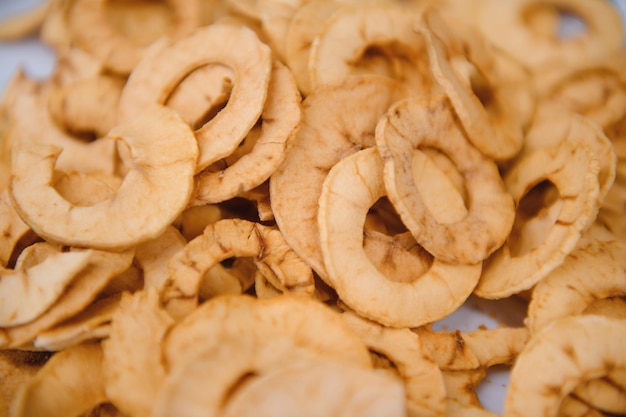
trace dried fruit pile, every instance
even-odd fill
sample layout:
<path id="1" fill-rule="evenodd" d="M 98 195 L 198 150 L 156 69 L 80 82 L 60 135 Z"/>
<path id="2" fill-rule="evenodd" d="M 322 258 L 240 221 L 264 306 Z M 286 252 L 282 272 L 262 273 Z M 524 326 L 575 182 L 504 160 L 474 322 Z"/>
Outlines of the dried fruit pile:
<path id="1" fill-rule="evenodd" d="M 512 366 L 503 416 L 576 416 L 626 413 L 626 56 L 622 19 L 606 0 L 477 0 L 192 0 L 160 1 L 51 0 L 40 8 L 0 25 L 0 38 L 20 37 L 37 29 L 41 40 L 54 48 L 58 61 L 50 78 L 35 80 L 18 71 L 2 95 L 0 110 L 0 415 L 29 416 L 493 416 L 481 406 L 475 390 L 492 365 Z M 467 331 L 435 331 L 432 325 L 458 310 L 471 295 L 487 299 L 523 299 L 529 304 L 524 326 Z M 586 24 L 580 33 L 559 36 L 560 22 L 574 14 Z"/>

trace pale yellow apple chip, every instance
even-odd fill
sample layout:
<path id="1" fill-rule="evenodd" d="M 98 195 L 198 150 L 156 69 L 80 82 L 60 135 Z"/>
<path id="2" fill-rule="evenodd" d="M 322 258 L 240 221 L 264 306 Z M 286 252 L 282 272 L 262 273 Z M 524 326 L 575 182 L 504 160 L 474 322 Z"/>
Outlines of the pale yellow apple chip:
<path id="1" fill-rule="evenodd" d="M 219 348 L 224 340 L 240 343 L 251 354 L 264 344 L 273 345 L 272 339 L 279 344 L 281 340 L 288 344 L 294 344 L 314 354 L 342 359 L 366 367 L 371 365 L 370 358 L 366 347 L 361 340 L 332 309 L 320 302 L 307 297 L 288 295 L 281 295 L 270 299 L 260 300 L 244 295 L 225 295 L 208 300 L 174 326 L 164 339 L 164 355 L 168 369 L 172 370 L 187 363 L 193 363 L 194 358 L 201 354 L 209 354 Z M 277 357 L 271 353 L 272 349 L 268 347 L 267 356 L 259 355 L 251 360 L 262 362 L 266 360 L 274 364 L 285 359 Z M 225 349 L 225 354 L 230 353 Z"/>
<path id="2" fill-rule="evenodd" d="M 410 98 L 393 105 L 379 123 L 376 130 L 377 145 L 384 162 L 384 179 L 388 197 L 415 238 L 423 247 L 437 258 L 451 263 L 475 264 L 484 260 L 504 243 L 513 225 L 515 210 L 513 199 L 506 188 L 495 163 L 480 152 L 469 142 L 462 127 L 458 125 L 450 104 L 444 96 L 432 96 L 428 98 Z M 431 193 L 420 190 L 420 184 L 415 178 L 422 176 L 428 177 L 425 163 L 414 157 L 420 153 L 420 148 L 435 148 L 452 160 L 464 179 L 468 195 L 467 213 L 461 211 L 452 218 L 439 220 L 438 215 L 455 206 L 448 199 L 436 210 L 428 206 L 426 195 Z M 459 194 L 454 190 L 449 198 L 453 200 Z M 438 187 L 437 192 L 442 192 L 444 188 Z"/>
<path id="3" fill-rule="evenodd" d="M 196 175 L 194 192 L 190 204 L 195 205 L 216 203 L 233 198 L 260 185 L 274 173 L 285 159 L 288 148 L 293 140 L 301 120 L 301 98 L 291 72 L 282 64 L 275 61 L 267 92 L 268 95 L 259 121 L 261 131 L 249 153 L 245 154 L 232 164 L 225 163 L 225 167 L 214 170 L 210 167 Z"/>
<path id="4" fill-rule="evenodd" d="M 445 408 L 445 390 L 443 378 L 441 371 L 437 365 L 428 355 L 421 343 L 420 337 L 409 329 L 394 329 L 385 327 L 362 318 L 352 312 L 346 312 L 342 316 L 347 323 L 361 338 L 370 350 L 385 355 L 394 365 L 402 379 L 406 394 L 407 415 L 432 416 L 443 416 Z"/>
<path id="5" fill-rule="evenodd" d="M 481 264 L 449 264 L 435 257 L 427 272 L 410 282 L 396 282 L 383 275 L 367 257 L 363 247 L 363 227 L 368 210 L 379 199 L 385 195 L 383 180 L 383 162 L 376 148 L 369 148 L 358 152 L 337 163 L 331 170 L 325 181 L 319 202 L 318 224 L 322 251 L 329 280 L 341 299 L 360 315 L 388 326 L 399 327 L 415 327 L 432 322 L 444 317 L 457 308 L 469 297 L 480 276 Z"/>
<path id="6" fill-rule="evenodd" d="M 50 351 L 60 351 L 79 344 L 101 340 L 109 336 L 111 328 L 111 319 L 119 304 L 120 296 L 121 295 L 117 294 L 112 296 L 99 299 L 75 316 L 59 324 L 48 330 L 45 330 L 39 333 L 33 342 L 33 346 L 38 349 L 44 349 Z"/>
<path id="7" fill-rule="evenodd" d="M 27 223 L 41 236 L 51 240 L 74 246 L 86 246 L 102 249 L 124 249 L 158 236 L 183 211 L 191 194 L 198 149 L 191 130 L 172 110 L 156 105 L 150 107 L 131 123 L 118 126 L 109 133 L 109 138 L 123 141 L 130 147 L 133 165 L 113 197 L 91 206 L 75 206 L 61 196 L 50 184 L 56 158 L 62 151 L 57 147 L 25 143 L 15 146 L 12 170 L 11 194 L 18 210 Z M 155 117 L 160 123 L 152 123 Z"/>
<path id="8" fill-rule="evenodd" d="M 505 175 L 504 181 L 517 206 L 516 223 L 511 234 L 503 246 L 489 258 L 475 292 L 478 296 L 488 298 L 502 298 L 530 288 L 563 262 L 566 256 L 574 249 L 584 230 L 591 226 L 598 212 L 599 185 L 598 181 L 599 165 L 598 159 L 590 149 L 577 143 L 566 140 L 556 145 L 539 149 L 520 158 Z M 543 214 L 536 208 L 531 213 L 524 213 L 520 208 L 520 200 L 534 188 L 547 182 L 557 188 L 558 194 L 550 207 L 553 213 Z"/>
<path id="9" fill-rule="evenodd" d="M 425 13 L 425 25 L 420 31 L 426 43 L 433 76 L 442 87 L 462 124 L 471 143 L 484 154 L 499 161 L 510 159 L 517 154 L 522 147 L 524 122 L 522 118 L 523 114 L 517 106 L 525 104 L 526 100 L 517 97 L 530 89 L 519 89 L 520 82 L 504 84 L 498 77 L 504 78 L 498 72 L 489 53 L 493 52 L 486 46 L 478 53 L 470 47 L 471 41 L 465 37 L 456 55 L 452 45 L 447 45 L 439 36 L 445 38 L 449 31 L 435 13 Z M 452 63 L 453 59 L 466 59 L 468 65 L 474 65 L 476 71 L 463 81 L 454 69 Z M 472 78 L 480 79 L 481 83 L 475 87 L 471 85 Z M 470 49 L 470 53 L 462 54 L 461 51 Z M 486 98 L 482 100 L 477 94 L 483 94 Z M 467 38 L 474 33 L 463 33 Z"/>
<path id="10" fill-rule="evenodd" d="M 31 342 L 42 332 L 74 316 L 90 305 L 105 288 L 109 282 L 129 268 L 133 258 L 133 251 L 128 251 L 121 253 L 116 253 L 91 250 L 89 265 L 80 273 L 57 301 L 39 317 L 27 323 L 2 329 L 2 339 L 0 345 L 4 348 L 17 348 Z"/>
<path id="11" fill-rule="evenodd" d="M 53 88 L 48 99 L 48 110 L 54 122 L 70 133 L 86 135 L 92 133 L 97 137 L 104 137 L 117 122 L 117 107 L 124 83 L 124 78 L 104 75 L 98 75 L 93 77 L 82 79 L 72 83 Z"/>
<path id="12" fill-rule="evenodd" d="M 161 343 L 165 333 L 175 321 L 160 307 L 156 289 L 152 288 L 145 291 L 141 291 L 131 294 L 123 294 L 118 310 L 113 314 L 109 338 L 102 343 L 104 359 L 103 364 L 103 374 L 106 393 L 111 402 L 121 411 L 131 416 L 150 416 L 158 391 L 166 376 L 166 371 L 161 356 Z"/>
<path id="13" fill-rule="evenodd" d="M 430 92 L 434 84 L 428 65 L 428 56 L 423 37 L 415 30 L 415 26 L 422 17 L 423 7 L 381 2 L 367 2 L 367 3 L 341 8 L 326 21 L 323 28 L 317 35 L 311 47 L 309 62 L 309 68 L 312 87 L 317 88 L 324 85 L 335 85 L 343 83 L 351 74 L 364 73 L 376 73 L 394 78 L 417 90 L 421 94 Z"/>
<path id="14" fill-rule="evenodd" d="M 318 200 L 321 193 L 323 182 L 331 168 L 343 158 L 365 147 L 374 146 L 374 133 L 377 120 L 385 113 L 390 105 L 404 95 L 404 90 L 395 82 L 385 77 L 375 75 L 353 76 L 344 85 L 324 87 L 314 92 L 303 101 L 303 119 L 297 134 L 283 164 L 270 178 L 270 198 L 276 222 L 288 243 L 322 278 L 326 279 L 326 272 L 319 245 L 319 233 L 317 223 Z M 344 110 L 349 107 L 355 110 L 348 112 Z"/>
<path id="15" fill-rule="evenodd" d="M 22 270 L 14 270 L 0 269 L 0 327 L 8 327 L 15 326 L 30 322 L 38 317 L 54 304 L 66 288 L 89 263 L 91 252 L 86 251 L 53 254 L 38 264 Z"/>
<path id="16" fill-rule="evenodd" d="M 11 406 L 11 417 L 40 416 L 38 417 L 79 416 L 90 411 L 98 405 L 107 401 L 103 383 L 102 350 L 99 344 L 86 344 L 73 347 L 58 353 L 48 360 L 35 376 L 20 388 Z"/>
<path id="17" fill-rule="evenodd" d="M 383 371 L 367 369 L 347 362 L 324 358 L 305 363 L 286 364 L 272 372 L 254 379 L 235 392 L 228 402 L 223 412 L 223 417 L 277 417 L 284 416 L 319 417 L 326 416 L 349 417 L 355 416 L 370 417 L 399 416 L 412 415 L 405 412 L 405 393 L 401 380 Z"/>
<path id="18" fill-rule="evenodd" d="M 156 33 L 152 33 L 148 28 L 152 13 L 143 13 L 143 17 L 140 30 L 135 29 L 136 34 L 141 34 L 145 38 L 146 33 L 152 36 L 148 39 L 137 37 L 128 36 L 122 30 L 124 21 L 120 22 L 122 27 L 117 27 L 111 23 L 110 15 L 107 10 L 109 3 L 104 0 L 76 0 L 69 3 L 66 16 L 69 32 L 73 41 L 86 51 L 92 54 L 102 61 L 107 69 L 122 74 L 127 74 L 131 72 L 143 56 L 145 45 L 162 35 L 168 35 L 175 39 L 183 37 L 193 32 L 199 26 L 199 2 L 192 0 L 165 1 L 166 10 L 160 16 L 156 15 Z M 127 7 L 122 13 L 133 15 L 133 7 Z M 132 6 L 132 2 L 121 2 L 123 4 Z M 156 2 L 157 7 L 161 4 Z M 163 24 L 164 17 L 166 25 Z"/>
<path id="19" fill-rule="evenodd" d="M 51 145 L 62 148 L 63 152 L 59 155 L 56 167 L 61 170 L 69 171 L 113 173 L 115 168 L 115 142 L 101 138 L 88 142 L 74 137 L 55 123 L 50 112 L 48 111 L 46 95 L 23 94 L 16 100 L 11 113 L 12 128 L 9 135 L 15 135 L 14 147 L 19 143 L 32 143 L 36 147 L 45 147 Z"/>
<path id="20" fill-rule="evenodd" d="M 535 285 L 528 308 L 526 326 L 534 333 L 538 331 L 548 323 L 559 318 L 582 313 L 586 307 L 595 300 L 626 295 L 626 244 L 617 241 L 605 242 L 594 240 L 587 244 L 579 247 L 570 253 L 561 266 L 555 269 Z"/>
<path id="21" fill-rule="evenodd" d="M 190 313 L 197 306 L 200 285 L 205 273 L 219 262 L 232 257 L 252 257 L 258 269 L 262 271 L 269 270 L 278 280 L 277 286 L 284 286 L 287 290 L 296 294 L 312 295 L 314 288 L 313 274 L 311 270 L 289 247 L 278 230 L 261 224 L 240 219 L 225 219 L 207 226 L 203 234 L 187 244 L 184 249 L 173 257 L 169 264 L 170 275 L 161 295 L 161 299 L 170 314 L 177 318 L 181 318 Z"/>
<path id="22" fill-rule="evenodd" d="M 164 103 L 177 85 L 195 69 L 207 64 L 221 64 L 231 67 L 235 74 L 230 98 L 223 109 L 211 119 L 195 131 L 200 153 L 196 171 L 200 171 L 214 162 L 231 154 L 258 120 L 265 102 L 271 73 L 272 59 L 270 49 L 260 41 L 254 32 L 245 27 L 223 24 L 215 24 L 197 30 L 191 35 L 172 43 L 154 49 L 134 68 L 123 91 L 119 108 L 121 123 L 131 120 L 149 104 Z"/>
<path id="23" fill-rule="evenodd" d="M 626 338 L 626 321 L 593 315 L 569 316 L 553 321 L 531 337 L 528 343 L 519 355 L 511 371 L 510 385 L 505 399 L 504 416 L 551 416 L 556 415 L 562 399 L 584 381 L 601 377 L 607 377 L 620 387 L 626 386 L 626 358 L 623 353 L 623 342 Z M 551 372 L 537 372 L 543 369 Z"/>
<path id="24" fill-rule="evenodd" d="M 477 13 L 477 26 L 489 41 L 498 48 L 505 51 L 523 64 L 532 71 L 538 72 L 551 65 L 558 65 L 564 67 L 575 67 L 587 62 L 597 61 L 620 50 L 623 44 L 623 23 L 617 8 L 609 2 L 595 1 L 563 0 L 549 1 L 547 6 L 558 11 L 563 10 L 583 19 L 587 29 L 577 36 L 559 38 L 558 32 L 553 31 L 541 37 L 527 25 L 524 19 L 537 3 L 532 0 L 516 0 L 503 2 L 496 0 L 480 1 Z"/>
<path id="25" fill-rule="evenodd" d="M 21 39 L 33 34 L 40 28 L 48 12 L 50 4 L 50 1 L 45 1 L 40 4 L 23 12 L 6 17 L 0 22 L 0 40 L 5 41 L 12 41 Z"/>

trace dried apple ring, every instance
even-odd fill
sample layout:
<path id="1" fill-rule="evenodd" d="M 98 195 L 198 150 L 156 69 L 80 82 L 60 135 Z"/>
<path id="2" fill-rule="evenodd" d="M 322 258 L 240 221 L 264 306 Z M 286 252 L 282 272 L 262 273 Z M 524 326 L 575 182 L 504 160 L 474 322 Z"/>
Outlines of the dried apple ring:
<path id="1" fill-rule="evenodd" d="M 120 123 L 132 119 L 146 106 L 154 103 L 163 104 L 181 81 L 196 69 L 208 64 L 219 64 L 231 67 L 235 74 L 232 91 L 225 107 L 214 117 L 195 131 L 200 151 L 196 172 L 201 171 L 212 163 L 231 154 L 259 119 L 265 102 L 272 66 L 271 50 L 261 42 L 253 31 L 245 27 L 223 24 L 214 24 L 197 30 L 191 35 L 172 43 L 154 47 L 134 69 L 128 80 L 121 97 L 119 107 Z"/>
<path id="2" fill-rule="evenodd" d="M 163 336 L 174 322 L 159 304 L 159 298 L 155 288 L 145 291 L 140 291 L 133 294 L 124 294 L 112 319 L 110 337 L 102 343 L 104 384 L 108 398 L 118 409 L 128 415 L 139 416 L 149 416 L 161 385 L 164 381 L 167 373 L 161 357 L 161 344 Z"/>
<path id="3" fill-rule="evenodd" d="M 66 18 L 68 27 L 72 38 L 79 47 L 99 58 L 108 69 L 123 75 L 129 74 L 141 59 L 147 45 L 161 35 L 168 35 L 175 39 L 188 35 L 199 26 L 199 2 L 194 0 L 165 0 L 165 6 L 172 9 L 162 14 L 172 20 L 171 27 L 162 26 L 160 16 L 156 16 L 157 20 L 155 33 L 151 33 L 147 28 L 151 15 L 144 13 L 143 28 L 144 35 L 132 37 L 126 36 L 107 19 L 107 8 L 112 6 L 105 0 L 76 0 L 69 3 Z M 122 2 L 123 5 L 130 5 L 127 11 L 122 13 L 132 13 L 132 2 Z M 140 39 L 150 32 L 150 39 Z"/>
<path id="4" fill-rule="evenodd" d="M 444 96 L 433 96 L 429 98 L 412 98 L 396 103 L 380 121 L 376 131 L 376 139 L 380 153 L 384 161 L 384 180 L 389 198 L 406 226 L 420 244 L 435 257 L 447 262 L 466 264 L 476 264 L 485 259 L 505 242 L 513 224 L 515 211 L 513 199 L 507 191 L 494 161 L 486 157 L 469 143 L 462 128 L 456 121 L 454 112 Z M 428 206 L 416 179 L 427 167 L 414 155 L 420 155 L 420 149 L 429 147 L 440 151 L 452 160 L 465 180 L 469 204 L 466 215 L 442 220 L 435 210 Z M 459 193 L 448 193 L 453 200 Z M 447 203 L 448 209 L 453 204 Z"/>
<path id="5" fill-rule="evenodd" d="M 341 86 L 327 86 L 316 91 L 303 101 L 302 122 L 284 162 L 270 178 L 270 194 L 272 207 L 277 225 L 293 250 L 325 280 L 326 275 L 323 258 L 320 250 L 317 221 L 318 201 L 324 180 L 328 172 L 338 161 L 362 148 L 374 145 L 374 133 L 377 120 L 385 113 L 390 105 L 405 94 L 399 84 L 385 77 L 374 75 L 353 76 Z M 345 108 L 351 108 L 355 111 L 345 112 Z"/>
<path id="6" fill-rule="evenodd" d="M 372 351 L 385 355 L 394 365 L 401 377 L 405 387 L 407 415 L 425 416 L 440 416 L 444 414 L 445 408 L 445 390 L 443 378 L 441 371 L 435 362 L 431 360 L 421 343 L 420 337 L 409 329 L 396 329 L 384 327 L 379 324 L 366 320 L 351 312 L 342 313 L 343 318 L 348 324 L 361 338 L 367 347 Z"/>
<path id="7" fill-rule="evenodd" d="M 508 160 L 515 156 L 523 146 L 523 129 L 527 121 L 523 119 L 524 112 L 519 108 L 530 100 L 522 95 L 529 95 L 528 89 L 520 88 L 520 81 L 506 83 L 501 69 L 496 66 L 494 53 L 489 47 L 477 41 L 473 42 L 464 37 L 463 45 L 458 47 L 461 51 L 455 51 L 453 45 L 447 45 L 443 39 L 451 36 L 443 23 L 432 13 L 425 13 L 426 26 L 420 30 L 426 44 L 433 77 L 443 88 L 465 130 L 470 141 L 484 154 L 498 161 Z M 474 77 L 470 75 L 467 80 L 462 80 L 454 69 L 451 61 L 460 57 L 475 68 Z M 482 84 L 476 87 L 480 92 L 474 91 L 471 78 L 479 78 Z M 466 37 L 475 36 L 473 32 L 467 32 Z M 481 94 L 486 98 L 481 99 L 477 94 Z M 472 47 L 477 43 L 480 47 Z M 469 53 L 463 51 L 469 49 Z"/>
<path id="8" fill-rule="evenodd" d="M 626 358 L 623 354 L 623 340 L 626 340 L 626 321 L 593 315 L 582 315 L 564 318 L 554 321 L 532 336 L 528 343 L 519 355 L 511 371 L 509 388 L 506 395 L 503 415 L 507 417 L 520 416 L 556 416 L 562 399 L 584 381 L 606 376 L 620 386 L 626 385 L 624 376 L 626 367 Z M 536 372 L 541 369 L 550 369 L 550 372 Z"/>
<path id="9" fill-rule="evenodd" d="M 579 36 L 559 38 L 557 33 L 552 33 L 546 37 L 541 36 L 526 26 L 524 19 L 529 10 L 542 4 L 540 0 L 516 0 L 504 2 L 496 0 L 481 1 L 477 16 L 477 26 L 490 42 L 500 49 L 506 51 L 532 71 L 537 71 L 550 65 L 565 66 L 576 66 L 582 63 L 602 60 L 619 51 L 623 44 L 623 22 L 615 6 L 602 0 L 583 1 L 571 0 L 551 0 L 546 3 L 560 12 L 572 13 L 582 19 L 587 27 Z"/>
<path id="10" fill-rule="evenodd" d="M 477 296 L 487 298 L 503 298 L 530 288 L 563 262 L 567 255 L 574 249 L 582 234 L 594 222 L 598 209 L 599 185 L 598 181 L 599 165 L 597 157 L 589 148 L 578 143 L 567 140 L 556 145 L 539 149 L 520 158 L 505 175 L 504 181 L 518 207 L 517 220 L 522 224 L 514 228 L 509 238 L 501 248 L 491 256 L 484 266 L 480 282 L 475 290 Z M 537 185 L 545 185 L 546 181 L 554 186 L 558 193 L 556 200 L 549 208 L 547 217 L 541 218 L 542 214 L 535 214 L 536 208 L 530 215 L 530 219 L 525 221 L 526 214 L 519 211 L 520 200 Z M 532 220 L 539 220 L 535 225 Z"/>
<path id="11" fill-rule="evenodd" d="M 169 276 L 168 264 L 171 258 L 177 253 L 182 250 L 187 242 L 178 230 L 172 226 L 168 226 L 161 235 L 154 239 L 145 242 L 137 246 L 135 252 L 135 259 L 142 272 L 145 290 L 154 287 L 160 293 Z"/>
<path id="12" fill-rule="evenodd" d="M 428 272 L 409 282 L 396 282 L 384 276 L 368 258 L 363 248 L 363 227 L 369 208 L 379 199 L 385 195 L 383 180 L 383 162 L 376 148 L 367 148 L 339 161 L 331 170 L 324 183 L 319 202 L 318 225 L 320 233 L 320 242 L 329 281 L 343 301 L 360 315 L 388 326 L 397 327 L 415 327 L 438 320 L 458 308 L 472 292 L 480 275 L 481 264 L 449 264 L 435 257 Z"/>
<path id="13" fill-rule="evenodd" d="M 12 403 L 11 416 L 17 417 L 38 416 L 45 417 L 62 416 L 79 416 L 89 412 L 100 404 L 107 402 L 107 397 L 104 389 L 102 367 L 102 351 L 99 344 L 85 344 L 73 347 L 58 353 L 48 360 L 32 379 L 19 388 L 18 392 Z"/>
<path id="14" fill-rule="evenodd" d="M 2 340 L 0 344 L 1 348 L 18 348 L 34 340 L 42 332 L 51 328 L 83 311 L 105 288 L 107 284 L 130 267 L 133 259 L 133 250 L 119 253 L 90 250 L 92 253 L 89 259 L 89 263 L 75 278 L 53 305 L 37 318 L 27 323 L 2 329 Z"/>
<path id="15" fill-rule="evenodd" d="M 115 168 L 115 143 L 101 138 L 88 142 L 84 141 L 72 136 L 57 125 L 52 118 L 47 106 L 47 95 L 24 94 L 16 99 L 12 112 L 12 134 L 18 139 L 13 142 L 30 142 L 36 144 L 48 144 L 62 147 L 63 151 L 58 158 L 57 167 L 61 170 L 72 171 L 113 173 Z"/>
<path id="16" fill-rule="evenodd" d="M 520 155 L 526 154 L 542 147 L 551 146 L 565 140 L 577 141 L 583 146 L 588 146 L 595 152 L 600 164 L 600 170 L 598 177 L 600 189 L 599 200 L 604 200 L 615 181 L 617 166 L 617 159 L 613 144 L 600 126 L 589 118 L 563 109 L 561 105 L 553 104 L 559 108 L 541 107 L 537 110 L 533 124 L 526 135 L 524 147 Z"/>
<path id="17" fill-rule="evenodd" d="M 245 154 L 233 163 L 216 171 L 209 167 L 195 176 L 195 188 L 189 204 L 192 206 L 216 203 L 230 199 L 261 184 L 271 176 L 285 159 L 288 147 L 294 137 L 301 120 L 301 98 L 291 72 L 282 64 L 275 62 L 273 67 L 272 74 L 268 88 L 268 95 L 259 121 L 261 132 L 249 153 Z"/>
<path id="18" fill-rule="evenodd" d="M 85 246 L 102 249 L 124 249 L 160 235 L 184 209 L 191 194 L 198 151 L 193 133 L 174 111 L 161 106 L 149 106 L 135 121 L 125 125 L 119 125 L 109 133 L 109 138 L 123 141 L 129 146 L 133 165 L 113 197 L 91 206 L 76 206 L 62 197 L 51 185 L 55 161 L 61 152 L 60 148 L 24 142 L 15 148 L 12 171 L 11 193 L 18 211 L 37 234 L 48 239 L 72 246 Z"/>
<path id="19" fill-rule="evenodd" d="M 580 246 L 569 255 L 559 267 L 555 269 L 535 285 L 532 293 L 525 324 L 534 334 L 550 322 L 559 318 L 582 313 L 587 306 L 597 299 L 626 295 L 626 244 L 617 241 L 605 242 L 594 240 L 587 244 Z"/>
<path id="20" fill-rule="evenodd" d="M 52 89 L 48 98 L 48 110 L 53 120 L 67 132 L 80 135 L 94 133 L 96 137 L 103 137 L 117 124 L 117 108 L 125 80 L 121 78 L 108 75 L 98 75 L 93 77 L 78 80 L 75 82 Z"/>
<path id="21" fill-rule="evenodd" d="M 311 270 L 289 247 L 278 230 L 261 224 L 240 219 L 229 219 L 216 222 L 207 226 L 202 234 L 188 243 L 183 250 L 174 256 L 169 264 L 170 275 L 161 295 L 161 300 L 170 314 L 176 318 L 181 318 L 188 314 L 197 306 L 199 289 L 201 281 L 208 270 L 219 262 L 232 257 L 253 257 L 257 268 L 270 270 L 279 281 L 278 286 L 283 286 L 291 292 L 302 294 L 312 294 L 314 287 L 313 275 Z"/>
<path id="22" fill-rule="evenodd" d="M 0 327 L 7 327 L 19 325 L 30 322 L 38 317 L 57 301 L 65 289 L 89 263 L 90 251 L 73 252 L 52 254 L 41 262 L 35 265 L 19 270 L 8 270 L 0 267 Z"/>
<path id="23" fill-rule="evenodd" d="M 393 78 L 424 93 L 429 92 L 434 85 L 428 65 L 428 57 L 422 35 L 415 31 L 415 24 L 420 21 L 424 5 L 416 6 L 403 6 L 379 1 L 342 8 L 332 15 L 325 23 L 324 27 L 317 35 L 310 51 L 309 66 L 312 88 L 318 88 L 324 85 L 335 85 L 343 83 L 350 75 L 361 73 L 375 73 Z"/>
<path id="24" fill-rule="evenodd" d="M 394 416 L 405 416 L 405 395 L 401 380 L 382 371 L 368 369 L 346 362 L 323 358 L 306 363 L 287 364 L 283 367 L 253 380 L 237 391 L 229 400 L 223 411 L 222 417 L 265 417 L 296 416 L 305 417 L 324 416 L 349 417 L 357 415 L 361 417 Z M 281 407 L 275 407 L 279 402 Z"/>
<path id="25" fill-rule="evenodd" d="M 367 348 L 360 339 L 334 311 L 324 304 L 310 298 L 286 295 L 261 300 L 245 295 L 225 295 L 208 300 L 172 328 L 166 335 L 163 344 L 166 367 L 172 372 L 194 362 L 203 355 L 214 355 L 221 350 L 230 360 L 218 362 L 219 366 L 240 376 L 256 368 L 268 370 L 285 362 L 285 355 L 289 356 L 289 347 L 296 347 L 295 355 L 305 354 L 307 358 L 321 357 L 336 358 L 367 368 L 372 367 Z M 252 368 L 232 360 L 236 350 L 241 353 L 241 360 L 251 362 Z M 224 389 L 216 386 L 216 390 Z"/>

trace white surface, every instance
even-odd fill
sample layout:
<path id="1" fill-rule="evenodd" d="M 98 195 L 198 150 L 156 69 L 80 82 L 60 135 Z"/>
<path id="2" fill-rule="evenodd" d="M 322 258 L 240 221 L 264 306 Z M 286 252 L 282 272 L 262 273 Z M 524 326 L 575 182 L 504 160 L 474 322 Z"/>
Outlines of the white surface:
<path id="1" fill-rule="evenodd" d="M 472 296 L 465 305 L 453 314 L 435 325 L 435 329 L 442 330 L 451 330 L 458 329 L 464 331 L 474 330 L 482 326 L 492 329 L 502 323 L 511 326 L 521 326 L 525 313 L 524 304 L 520 301 L 515 300 L 495 301 L 485 301 Z M 54 53 L 34 37 L 17 42 L 0 42 L 0 92 L 5 87 L 17 68 L 22 68 L 29 76 L 40 79 L 47 77 L 51 72 L 55 63 Z M 478 390 L 478 394 L 485 408 L 501 414 L 508 383 L 508 370 L 504 368 L 497 368 L 489 371 L 485 380 Z M 0 0 L 0 21 L 10 15 L 38 4 L 42 0 Z M 622 14 L 626 17 L 626 0 L 615 0 Z"/>

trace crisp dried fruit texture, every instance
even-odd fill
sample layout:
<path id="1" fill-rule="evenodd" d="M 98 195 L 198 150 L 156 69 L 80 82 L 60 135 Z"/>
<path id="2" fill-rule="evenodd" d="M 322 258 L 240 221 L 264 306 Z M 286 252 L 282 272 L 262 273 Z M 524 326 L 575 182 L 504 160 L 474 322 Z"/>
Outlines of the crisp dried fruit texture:
<path id="1" fill-rule="evenodd" d="M 15 145 L 12 169 L 11 195 L 19 212 L 25 220 L 40 236 L 69 245 L 90 247 L 102 249 L 124 249 L 158 236 L 184 209 L 191 194 L 198 151 L 196 142 L 192 132 L 176 113 L 164 107 L 155 105 L 148 108 L 136 119 L 126 125 L 119 125 L 109 133 L 109 138 L 123 141 L 129 147 L 132 157 L 132 165 L 119 188 L 112 198 L 90 206 L 76 206 L 62 197 L 50 184 L 55 161 L 62 150 L 58 147 L 29 143 Z M 160 123 L 152 123 L 155 117 Z"/>

